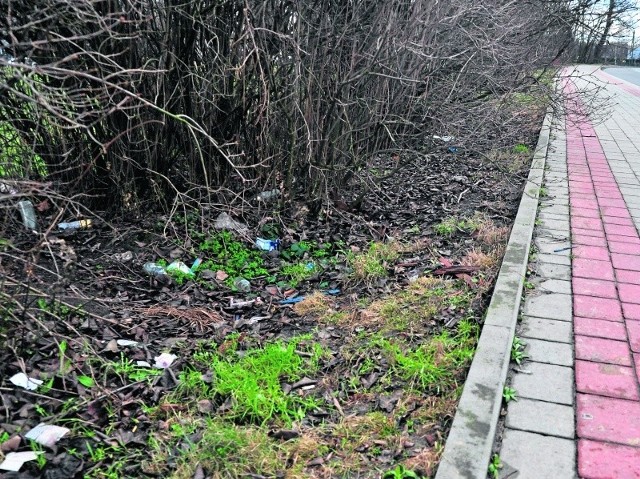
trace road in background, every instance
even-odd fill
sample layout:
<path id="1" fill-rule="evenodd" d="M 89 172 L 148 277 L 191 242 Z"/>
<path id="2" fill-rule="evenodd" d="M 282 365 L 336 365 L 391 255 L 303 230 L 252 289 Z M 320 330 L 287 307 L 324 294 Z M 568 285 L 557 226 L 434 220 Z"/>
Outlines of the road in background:
<path id="1" fill-rule="evenodd" d="M 640 86 L 640 68 L 636 67 L 612 67 L 608 68 L 605 68 L 604 71 L 609 74 L 616 77 Z"/>

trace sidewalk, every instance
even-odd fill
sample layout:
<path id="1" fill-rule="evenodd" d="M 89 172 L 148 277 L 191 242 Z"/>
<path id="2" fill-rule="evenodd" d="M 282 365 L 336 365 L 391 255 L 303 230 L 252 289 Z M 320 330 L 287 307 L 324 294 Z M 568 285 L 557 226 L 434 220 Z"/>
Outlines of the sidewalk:
<path id="1" fill-rule="evenodd" d="M 595 124 L 570 111 L 565 121 L 553 126 L 535 236 L 534 289 L 527 292 L 523 315 L 516 334 L 526 343 L 529 360 L 513 372 L 510 386 L 517 391 L 518 400 L 509 402 L 500 454 L 504 466 L 500 473 L 501 478 L 561 479 L 579 477 L 585 479 L 623 479 L 640 477 L 640 236 L 640 88 L 614 78 L 603 72 L 596 72 L 596 78 L 609 83 L 602 86 L 615 103 L 611 114 L 603 123 Z M 583 79 L 567 82 L 567 88 L 574 92 L 588 83 Z"/>

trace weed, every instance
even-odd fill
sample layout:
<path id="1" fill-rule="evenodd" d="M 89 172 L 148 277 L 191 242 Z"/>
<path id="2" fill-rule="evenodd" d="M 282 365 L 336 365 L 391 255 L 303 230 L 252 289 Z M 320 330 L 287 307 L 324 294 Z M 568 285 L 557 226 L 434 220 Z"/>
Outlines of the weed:
<path id="1" fill-rule="evenodd" d="M 520 365 L 523 360 L 529 357 L 525 352 L 526 345 L 520 338 L 516 336 L 513 341 L 511 352 L 511 358 L 516 364 Z"/>
<path id="2" fill-rule="evenodd" d="M 286 424 L 302 419 L 306 413 L 319 405 L 319 401 L 312 396 L 297 394 L 286 394 L 281 387 L 282 381 L 297 381 L 305 374 L 312 374 L 317 370 L 319 360 L 325 353 L 318 344 L 304 345 L 305 337 L 299 337 L 291 340 L 286 344 L 282 342 L 271 343 L 260 349 L 247 350 L 242 356 L 235 354 L 199 353 L 197 358 L 207 369 L 211 369 L 213 376 L 210 388 L 212 393 L 232 399 L 233 405 L 228 414 L 232 417 L 257 421 L 263 423 L 276 418 Z M 209 390 L 204 388 L 191 376 L 180 376 L 186 379 L 191 378 L 190 387 L 185 386 L 190 394 L 194 391 L 201 396 Z M 298 348 L 306 348 L 309 357 L 303 359 L 298 352 Z"/>
<path id="3" fill-rule="evenodd" d="M 319 269 L 318 265 L 314 261 L 308 262 L 301 262 L 293 264 L 288 264 L 282 267 L 281 271 L 283 276 L 288 277 L 288 282 L 292 287 L 296 287 L 300 283 L 312 277 Z"/>
<path id="4" fill-rule="evenodd" d="M 540 187 L 539 190 L 539 196 L 540 198 L 544 198 L 548 196 L 548 191 L 546 187 Z"/>
<path id="5" fill-rule="evenodd" d="M 214 271 L 223 270 L 230 276 L 228 285 L 233 283 L 233 278 L 242 277 L 247 279 L 251 279 L 269 274 L 265 267 L 260 252 L 248 249 L 244 244 L 234 239 L 229 231 L 222 231 L 199 244 L 199 248 L 208 258 L 202 263 L 198 269 L 208 269 Z"/>
<path id="6" fill-rule="evenodd" d="M 115 374 L 128 379 L 135 382 L 140 381 L 148 380 L 154 377 L 163 374 L 161 370 L 138 366 L 131 360 L 125 357 L 126 356 L 122 353 L 119 361 L 115 361 L 107 365 L 107 367 L 113 370 Z"/>
<path id="7" fill-rule="evenodd" d="M 441 223 L 435 225 L 433 228 L 436 234 L 443 236 L 450 237 L 459 231 L 467 233 L 473 233 L 478 227 L 478 222 L 474 219 L 465 219 L 463 218 L 459 219 L 455 217 L 449 217 L 444 219 Z"/>
<path id="8" fill-rule="evenodd" d="M 499 471 L 503 466 L 499 455 L 498 454 L 494 454 L 490 462 L 488 469 L 488 474 L 494 479 L 498 479 L 499 475 Z"/>
<path id="9" fill-rule="evenodd" d="M 347 252 L 347 262 L 352 271 L 352 277 L 358 281 L 370 281 L 387 276 L 387 269 L 390 263 L 396 261 L 400 254 L 401 246 L 396 243 L 383 243 L 375 242 L 370 244 L 369 248 L 364 252 L 359 253 Z"/>
<path id="10" fill-rule="evenodd" d="M 398 465 L 393 469 L 388 471 L 383 474 L 382 479 L 419 479 L 419 477 L 414 471 L 407 469 L 402 465 Z"/>
<path id="11" fill-rule="evenodd" d="M 503 392 L 503 397 L 506 403 L 508 403 L 513 400 L 513 401 L 517 401 L 517 391 L 511 387 L 505 386 Z"/>
<path id="12" fill-rule="evenodd" d="M 528 146 L 523 144 L 517 144 L 513 149 L 514 153 L 519 154 L 529 154 L 530 150 Z"/>
<path id="13" fill-rule="evenodd" d="M 524 288 L 530 290 L 534 289 L 535 287 L 534 283 L 528 280 L 525 280 L 524 283 Z"/>

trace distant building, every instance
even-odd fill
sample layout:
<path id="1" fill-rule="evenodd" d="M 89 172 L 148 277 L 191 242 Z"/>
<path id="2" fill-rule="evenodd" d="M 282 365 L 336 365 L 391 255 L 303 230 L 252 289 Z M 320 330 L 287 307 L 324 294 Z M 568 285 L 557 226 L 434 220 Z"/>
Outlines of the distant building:
<path id="1" fill-rule="evenodd" d="M 635 62 L 639 60 L 640 60 L 640 47 L 639 47 L 632 50 L 630 50 L 627 56 L 627 60 L 632 60 Z"/>

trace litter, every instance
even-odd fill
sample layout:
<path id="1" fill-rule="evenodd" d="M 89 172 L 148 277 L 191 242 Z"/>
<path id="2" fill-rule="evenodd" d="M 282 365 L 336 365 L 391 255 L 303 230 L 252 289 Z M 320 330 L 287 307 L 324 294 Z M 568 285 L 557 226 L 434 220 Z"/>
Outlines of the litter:
<path id="1" fill-rule="evenodd" d="M 280 245 L 280 241 L 279 239 L 273 240 L 269 240 L 261 238 L 257 238 L 256 240 L 256 244 L 258 248 L 264 251 L 271 251 L 276 250 L 278 249 Z"/>
<path id="2" fill-rule="evenodd" d="M 453 141 L 457 138 L 453 136 L 445 136 L 433 135 L 432 139 L 440 140 L 446 143 Z"/>
<path id="3" fill-rule="evenodd" d="M 52 425 L 47 425 L 42 423 L 29 431 L 25 436 L 26 439 L 30 439 L 41 445 L 51 448 L 53 448 L 58 441 L 70 431 L 68 428 Z"/>
<path id="4" fill-rule="evenodd" d="M 256 200 L 265 202 L 273 200 L 279 197 L 281 193 L 280 194 L 280 190 L 276 189 L 266 191 L 262 192 L 256 196 Z"/>
<path id="5" fill-rule="evenodd" d="M 27 451 L 23 452 L 11 452 L 6 455 L 4 461 L 0 465 L 0 470 L 2 470 L 14 472 L 18 472 L 25 462 L 37 460 L 39 454 L 43 453 L 40 451 L 35 452 L 33 451 Z"/>
<path id="6" fill-rule="evenodd" d="M 155 367 L 161 369 L 165 369 L 169 367 L 177 358 L 175 355 L 167 353 L 163 353 L 158 356 L 154 358 L 155 362 Z"/>
<path id="7" fill-rule="evenodd" d="M 31 231 L 37 231 L 37 220 L 35 210 L 33 205 L 31 201 L 28 200 L 18 201 L 17 205 L 21 215 L 23 223 L 26 228 Z"/>
<path id="8" fill-rule="evenodd" d="M 139 343 L 136 341 L 128 340 L 124 339 L 120 339 L 116 341 L 117 345 L 125 347 L 133 347 L 138 346 Z"/>
<path id="9" fill-rule="evenodd" d="M 136 365 L 140 367 L 151 367 L 151 364 L 146 361 L 140 361 L 140 360 L 136 362 Z"/>
<path id="10" fill-rule="evenodd" d="M 234 282 L 234 287 L 239 291 L 245 292 L 249 292 L 251 289 L 251 285 L 249 281 L 244 278 L 237 278 Z"/>
<path id="11" fill-rule="evenodd" d="M 219 214 L 215 221 L 214 226 L 216 229 L 223 230 L 228 230 L 235 231 L 239 233 L 246 233 L 248 230 L 247 226 L 235 220 L 228 214 L 223 212 Z"/>
<path id="12" fill-rule="evenodd" d="M 191 278 L 194 274 L 191 268 L 187 266 L 184 262 L 180 261 L 175 261 L 166 266 L 166 271 L 169 273 L 179 272 Z"/>
<path id="13" fill-rule="evenodd" d="M 28 377 L 27 375 L 21 372 L 16 374 L 9 378 L 10 382 L 17 386 L 28 390 L 33 391 L 37 390 L 38 386 L 44 382 L 38 379 Z"/>
<path id="14" fill-rule="evenodd" d="M 81 220 L 70 222 L 63 222 L 58 224 L 58 230 L 67 230 L 86 229 L 92 226 L 92 219 L 87 219 L 85 220 Z"/>
<path id="15" fill-rule="evenodd" d="M 143 265 L 143 270 L 148 274 L 155 277 L 167 276 L 167 271 L 164 267 L 154 262 L 148 262 Z"/>

